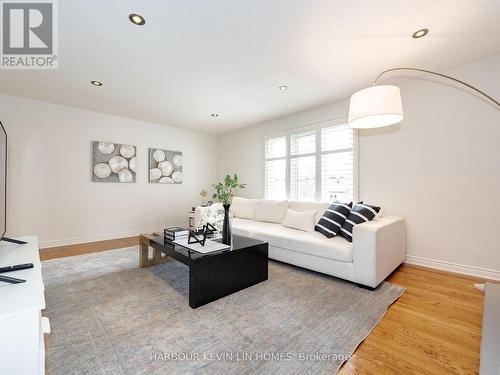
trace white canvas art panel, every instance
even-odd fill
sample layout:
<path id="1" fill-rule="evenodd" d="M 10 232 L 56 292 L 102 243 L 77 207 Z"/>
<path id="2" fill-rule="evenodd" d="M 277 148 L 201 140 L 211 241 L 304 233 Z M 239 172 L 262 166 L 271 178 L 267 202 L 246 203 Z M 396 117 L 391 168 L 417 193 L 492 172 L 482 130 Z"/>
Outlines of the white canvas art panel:
<path id="1" fill-rule="evenodd" d="M 181 184 L 183 179 L 182 173 L 183 165 L 183 161 L 182 152 L 169 150 L 165 150 L 157 148 L 149 148 L 149 183 L 176 184 Z"/>
<path id="2" fill-rule="evenodd" d="M 127 145 L 98 141 L 92 141 L 92 155 L 93 159 L 92 166 L 92 182 L 108 182 L 131 183 L 136 183 L 137 148 L 132 145 Z"/>

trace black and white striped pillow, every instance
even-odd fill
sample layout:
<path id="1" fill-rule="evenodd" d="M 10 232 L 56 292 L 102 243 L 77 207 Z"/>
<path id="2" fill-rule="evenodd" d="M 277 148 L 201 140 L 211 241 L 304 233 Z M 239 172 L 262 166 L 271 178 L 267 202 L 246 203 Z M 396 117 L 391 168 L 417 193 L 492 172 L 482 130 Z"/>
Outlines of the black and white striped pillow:
<path id="1" fill-rule="evenodd" d="M 327 238 L 331 238 L 338 234 L 344 222 L 348 216 L 352 207 L 352 202 L 348 204 L 343 203 L 339 202 L 335 202 L 328 207 L 324 213 L 322 217 L 316 225 L 314 230 L 321 233 L 327 237 Z"/>
<path id="2" fill-rule="evenodd" d="M 380 207 L 364 204 L 360 202 L 351 209 L 350 213 L 340 229 L 340 235 L 345 238 L 350 242 L 352 242 L 352 238 L 353 228 L 355 225 L 370 221 L 374 219 L 379 212 L 381 208 Z"/>

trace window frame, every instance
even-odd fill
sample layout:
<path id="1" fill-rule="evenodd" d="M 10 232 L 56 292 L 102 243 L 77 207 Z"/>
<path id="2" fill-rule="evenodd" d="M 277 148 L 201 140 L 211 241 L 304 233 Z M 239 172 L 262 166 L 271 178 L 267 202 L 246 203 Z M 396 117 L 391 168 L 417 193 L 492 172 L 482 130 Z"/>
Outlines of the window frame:
<path id="1" fill-rule="evenodd" d="M 328 127 L 346 125 L 347 123 L 347 117 L 343 116 L 338 118 L 328 120 L 296 128 L 291 128 L 285 131 L 277 132 L 264 135 L 264 155 L 263 172 L 264 194 L 265 198 L 268 199 L 267 188 L 266 163 L 268 161 L 285 159 L 286 170 L 285 171 L 286 199 L 290 201 L 291 185 L 291 159 L 306 156 L 315 156 L 315 190 L 314 201 L 323 201 L 322 194 L 322 178 L 321 161 L 323 155 L 349 151 L 351 148 L 336 150 L 322 151 L 321 146 L 321 130 Z M 291 136 L 298 133 L 310 131 L 315 131 L 315 152 L 311 153 L 295 155 L 291 155 Z M 359 133 L 357 129 L 353 129 L 353 145 L 352 149 L 353 155 L 353 201 L 357 201 L 359 194 Z M 284 157 L 266 158 L 267 150 L 267 141 L 271 139 L 285 137 L 286 143 L 286 152 Z"/>

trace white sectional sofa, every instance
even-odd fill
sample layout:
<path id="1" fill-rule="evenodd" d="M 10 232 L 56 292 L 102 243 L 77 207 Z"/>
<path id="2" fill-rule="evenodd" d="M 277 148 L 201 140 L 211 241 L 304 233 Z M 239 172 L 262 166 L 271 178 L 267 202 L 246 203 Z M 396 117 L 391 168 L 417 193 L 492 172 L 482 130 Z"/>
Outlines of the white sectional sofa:
<path id="1" fill-rule="evenodd" d="M 260 239 L 269 243 L 269 257 L 273 259 L 344 279 L 372 288 L 376 287 L 395 269 L 404 261 L 406 254 L 406 232 L 403 218 L 395 216 L 387 216 L 377 217 L 372 221 L 354 226 L 353 243 L 349 242 L 339 235 L 329 239 L 319 232 L 298 230 L 283 226 L 282 223 L 288 209 L 301 212 L 308 211 L 317 211 L 313 219 L 317 224 L 329 203 L 258 200 L 234 197 L 232 207 L 233 218 L 232 223 L 233 234 L 237 234 Z M 205 212 L 206 207 L 198 207 L 195 211 L 195 225 L 199 224 Z"/>

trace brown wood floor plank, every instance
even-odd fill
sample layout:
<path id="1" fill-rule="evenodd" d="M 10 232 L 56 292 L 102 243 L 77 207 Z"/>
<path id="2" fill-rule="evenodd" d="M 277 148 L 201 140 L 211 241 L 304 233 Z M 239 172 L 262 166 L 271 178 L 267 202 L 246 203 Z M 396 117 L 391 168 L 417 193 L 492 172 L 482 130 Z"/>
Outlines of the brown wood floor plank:
<path id="1" fill-rule="evenodd" d="M 91 253 L 116 249 L 121 248 L 134 246 L 139 244 L 139 237 L 129 237 L 125 238 L 103 241 L 56 247 L 40 249 L 40 256 L 41 260 L 45 260 L 57 258 Z"/>
<path id="2" fill-rule="evenodd" d="M 387 281 L 407 288 L 405 294 L 389 308 L 388 312 L 379 324 L 357 350 L 354 355 L 341 369 L 340 374 L 476 374 L 479 370 L 479 362 L 483 301 L 484 297 L 483 293 L 474 288 L 472 284 L 487 281 L 484 279 L 411 265 L 402 265 Z"/>

